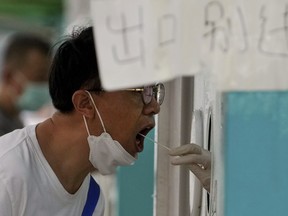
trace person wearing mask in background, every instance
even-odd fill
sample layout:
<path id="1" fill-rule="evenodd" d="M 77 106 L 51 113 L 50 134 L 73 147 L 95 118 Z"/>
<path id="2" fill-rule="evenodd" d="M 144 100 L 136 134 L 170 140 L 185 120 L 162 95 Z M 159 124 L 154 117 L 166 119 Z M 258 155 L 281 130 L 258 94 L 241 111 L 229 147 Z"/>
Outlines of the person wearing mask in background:
<path id="1" fill-rule="evenodd" d="M 48 70 L 50 63 L 50 50 L 51 46 L 49 42 L 38 36 L 26 33 L 15 33 L 9 37 L 2 55 L 2 67 L 0 73 L 0 136 L 9 132 L 15 129 L 21 128 L 23 127 L 23 123 L 20 118 L 20 112 L 23 110 L 35 111 L 39 109 L 46 103 L 50 101 L 48 86 Z"/>
<path id="2" fill-rule="evenodd" d="M 0 137 L 0 215 L 10 216 L 14 215 L 21 216 L 39 215 L 44 216 L 61 216 L 65 215 L 74 216 L 102 216 L 104 212 L 104 197 L 99 186 L 90 174 L 95 171 L 103 175 L 113 174 L 117 166 L 127 166 L 134 163 L 138 154 L 142 152 L 144 147 L 144 138 L 140 134 L 145 136 L 155 125 L 154 115 L 158 114 L 165 95 L 164 85 L 160 83 L 143 87 L 125 89 L 114 91 L 107 91 L 102 88 L 99 74 L 92 27 L 87 27 L 72 33 L 71 37 L 62 42 L 56 52 L 51 65 L 49 80 L 49 88 L 53 103 L 57 111 L 48 119 L 38 124 L 27 126 L 22 129 L 17 130 Z"/>

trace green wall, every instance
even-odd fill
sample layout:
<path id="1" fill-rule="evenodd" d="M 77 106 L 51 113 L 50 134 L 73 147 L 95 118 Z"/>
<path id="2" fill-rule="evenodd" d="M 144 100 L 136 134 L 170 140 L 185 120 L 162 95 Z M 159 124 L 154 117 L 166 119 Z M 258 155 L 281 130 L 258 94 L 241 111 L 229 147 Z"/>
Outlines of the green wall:
<path id="1" fill-rule="evenodd" d="M 154 174 L 154 144 L 150 141 L 145 141 L 144 147 L 144 151 L 138 155 L 138 159 L 134 165 L 129 167 L 123 167 L 119 168 L 117 176 L 118 190 L 119 195 L 118 198 L 118 216 L 153 216 L 153 200 Z M 154 140 L 154 130 L 147 135 Z"/>
<path id="2" fill-rule="evenodd" d="M 288 176 L 287 160 L 288 150 L 288 91 L 264 91 L 262 92 L 230 92 L 225 94 L 225 107 L 226 111 L 225 118 L 225 163 L 225 216 L 274 216 L 287 215 L 287 202 L 288 186 L 287 188 Z"/>
<path id="3" fill-rule="evenodd" d="M 62 0 L 0 0 L 0 29 L 12 29 L 21 27 L 32 28 L 35 26 L 41 26 L 49 28 L 57 28 L 57 31 L 59 31 L 61 27 L 63 16 L 64 4 Z"/>

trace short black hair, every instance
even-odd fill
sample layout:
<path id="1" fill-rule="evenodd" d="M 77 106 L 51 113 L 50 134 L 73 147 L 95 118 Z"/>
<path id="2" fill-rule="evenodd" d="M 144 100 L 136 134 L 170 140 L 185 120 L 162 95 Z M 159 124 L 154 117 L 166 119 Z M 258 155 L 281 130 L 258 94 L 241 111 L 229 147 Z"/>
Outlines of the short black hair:
<path id="1" fill-rule="evenodd" d="M 10 36 L 7 42 L 7 44 L 3 53 L 3 60 L 6 64 L 10 62 L 19 65 L 23 63 L 25 61 L 23 57 L 24 57 L 32 50 L 37 50 L 43 54 L 48 56 L 50 53 L 51 44 L 48 40 L 44 38 L 34 34 L 25 33 L 21 32 L 16 32 Z"/>
<path id="2" fill-rule="evenodd" d="M 101 84 L 98 71 L 98 66 L 97 62 L 92 26 L 76 30 L 67 38 L 60 45 L 56 52 L 51 65 L 49 77 L 49 89 L 53 104 L 57 110 L 64 113 L 68 113 L 74 110 L 72 99 L 74 92 L 80 89 L 86 89 L 101 90 Z"/>

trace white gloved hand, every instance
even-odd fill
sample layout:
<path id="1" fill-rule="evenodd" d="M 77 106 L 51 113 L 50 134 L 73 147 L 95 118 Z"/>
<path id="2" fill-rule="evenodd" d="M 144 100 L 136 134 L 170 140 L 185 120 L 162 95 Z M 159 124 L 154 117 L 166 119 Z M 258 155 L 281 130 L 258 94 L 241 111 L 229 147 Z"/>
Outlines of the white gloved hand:
<path id="1" fill-rule="evenodd" d="M 210 192 L 211 170 L 211 155 L 210 151 L 208 151 L 195 144 L 187 144 L 170 150 L 169 156 L 179 156 L 172 159 L 171 162 L 174 165 L 187 165 L 188 167 L 195 175 L 200 181 L 205 189 L 209 192 Z"/>

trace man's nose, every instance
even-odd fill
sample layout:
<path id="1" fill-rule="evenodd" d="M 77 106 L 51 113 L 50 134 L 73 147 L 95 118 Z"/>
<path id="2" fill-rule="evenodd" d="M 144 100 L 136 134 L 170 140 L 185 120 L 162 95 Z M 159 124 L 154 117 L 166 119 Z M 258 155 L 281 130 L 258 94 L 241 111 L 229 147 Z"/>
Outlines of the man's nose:
<path id="1" fill-rule="evenodd" d="M 150 114 L 154 115 L 158 114 L 160 111 L 160 104 L 156 101 L 157 100 L 153 97 L 150 103 L 145 105 L 143 109 L 144 114 L 147 115 L 152 115 Z"/>

